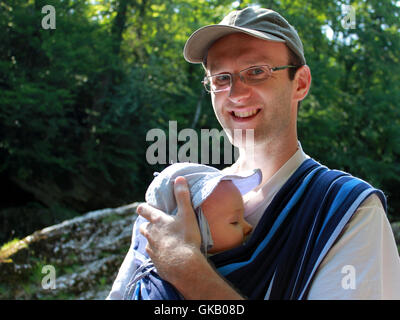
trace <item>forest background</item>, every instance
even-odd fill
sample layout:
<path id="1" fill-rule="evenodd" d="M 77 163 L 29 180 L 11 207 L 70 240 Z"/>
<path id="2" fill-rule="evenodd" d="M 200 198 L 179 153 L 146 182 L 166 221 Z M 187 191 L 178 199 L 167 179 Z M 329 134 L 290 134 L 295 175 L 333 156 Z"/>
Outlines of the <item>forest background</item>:
<path id="1" fill-rule="evenodd" d="M 298 126 L 299 139 L 305 152 L 328 167 L 344 170 L 369 182 L 387 194 L 390 221 L 400 220 L 400 32 L 400 1 L 386 0 L 327 1 L 313 0 L 228 1 L 224 0 L 58 0 L 7 0 L 0 3 L 0 244 L 15 238 L 21 238 L 36 230 L 92 210 L 119 206 L 144 199 L 144 193 L 155 172 L 161 170 L 166 164 L 151 165 L 146 159 L 146 151 L 153 142 L 146 141 L 146 134 L 153 128 L 164 130 L 168 138 L 170 121 L 176 121 L 178 131 L 189 127 L 200 134 L 201 129 L 221 129 L 214 115 L 208 94 L 204 92 L 201 82 L 205 73 L 201 66 L 187 63 L 181 55 L 185 41 L 194 30 L 206 24 L 217 23 L 230 10 L 251 5 L 266 7 L 280 12 L 297 30 L 303 42 L 307 63 L 311 68 L 313 80 L 310 93 L 300 106 Z M 51 4 L 56 10 L 56 29 L 44 29 L 41 22 L 45 16 L 41 8 Z"/>

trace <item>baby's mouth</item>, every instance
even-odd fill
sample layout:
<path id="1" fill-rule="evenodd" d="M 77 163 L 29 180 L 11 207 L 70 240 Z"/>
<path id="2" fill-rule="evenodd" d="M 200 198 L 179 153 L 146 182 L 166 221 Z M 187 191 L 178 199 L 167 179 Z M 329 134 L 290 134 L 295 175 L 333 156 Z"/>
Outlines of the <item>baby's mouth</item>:
<path id="1" fill-rule="evenodd" d="M 252 234 L 252 232 L 250 232 L 250 233 L 244 236 L 243 240 L 243 244 L 246 244 L 249 240 Z"/>

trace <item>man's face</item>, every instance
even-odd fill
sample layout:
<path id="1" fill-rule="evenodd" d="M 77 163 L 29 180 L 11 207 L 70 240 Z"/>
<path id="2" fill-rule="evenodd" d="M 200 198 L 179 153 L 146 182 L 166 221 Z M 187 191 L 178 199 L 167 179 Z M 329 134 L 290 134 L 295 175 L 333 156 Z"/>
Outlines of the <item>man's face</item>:
<path id="1" fill-rule="evenodd" d="M 231 90 L 212 94 L 213 108 L 222 127 L 233 133 L 233 129 L 254 129 L 254 143 L 264 142 L 270 139 L 282 139 L 296 131 L 297 102 L 293 100 L 293 82 L 289 78 L 287 69 L 273 72 L 270 78 L 264 82 L 254 85 L 248 85 L 239 80 L 239 76 L 234 76 Z M 242 70 L 253 66 L 268 65 L 272 67 L 288 65 L 288 50 L 285 44 L 263 40 L 241 33 L 235 33 L 224 37 L 212 45 L 208 52 L 207 61 L 207 72 L 209 76 L 221 73 L 237 73 Z M 237 140 L 233 142 L 237 146 L 241 145 Z M 245 141 L 243 134 L 241 140 Z"/>

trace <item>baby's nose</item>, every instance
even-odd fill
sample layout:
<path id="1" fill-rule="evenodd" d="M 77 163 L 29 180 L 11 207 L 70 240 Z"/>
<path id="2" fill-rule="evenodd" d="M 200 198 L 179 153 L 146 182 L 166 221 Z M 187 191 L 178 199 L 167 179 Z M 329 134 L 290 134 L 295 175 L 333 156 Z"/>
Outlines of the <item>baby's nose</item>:
<path id="1" fill-rule="evenodd" d="M 242 223 L 243 225 L 243 230 L 244 236 L 246 236 L 252 231 L 252 227 L 247 221 L 243 219 Z"/>

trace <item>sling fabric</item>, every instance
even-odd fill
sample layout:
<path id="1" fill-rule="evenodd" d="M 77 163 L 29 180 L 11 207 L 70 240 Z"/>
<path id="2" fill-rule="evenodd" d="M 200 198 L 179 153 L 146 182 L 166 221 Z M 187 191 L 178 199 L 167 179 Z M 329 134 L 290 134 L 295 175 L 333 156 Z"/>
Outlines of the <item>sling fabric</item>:
<path id="1" fill-rule="evenodd" d="M 247 243 L 237 248 L 210 257 L 216 268 L 237 290 L 250 299 L 306 299 L 310 283 L 318 266 L 360 204 L 371 194 L 375 193 L 379 196 L 386 212 L 386 198 L 381 191 L 373 188 L 367 183 L 344 172 L 336 170 L 330 170 L 312 159 L 307 159 L 289 179 L 271 202 Z"/>
<path id="2" fill-rule="evenodd" d="M 179 300 L 183 299 L 179 292 L 168 282 L 160 278 L 154 265 L 145 250 L 147 240 L 139 231 L 141 223 L 148 222 L 145 218 L 138 216 L 133 229 L 134 237 L 134 248 L 135 257 L 134 261 L 136 265 L 136 271 L 132 276 L 130 281 L 128 284 L 124 294 L 124 300 Z"/>
<path id="3" fill-rule="evenodd" d="M 222 275 L 242 294 L 250 299 L 306 299 L 310 284 L 318 266 L 358 207 L 370 194 L 375 193 L 379 196 L 386 212 L 386 199 L 382 191 L 375 189 L 364 181 L 341 171 L 328 169 L 312 159 L 308 159 L 298 168 L 272 200 L 247 243 L 235 248 L 209 257 L 210 262 L 214 264 L 218 271 Z M 138 271 L 133 277 L 142 277 L 135 284 L 134 288 L 127 286 L 126 298 L 130 299 L 175 300 L 183 298 L 173 286 L 159 277 L 153 265 L 149 263 L 144 269 Z M 149 258 L 145 252 L 146 240 L 138 231 L 138 226 L 146 220 L 139 217 L 135 224 L 135 253 L 138 269 Z"/>

